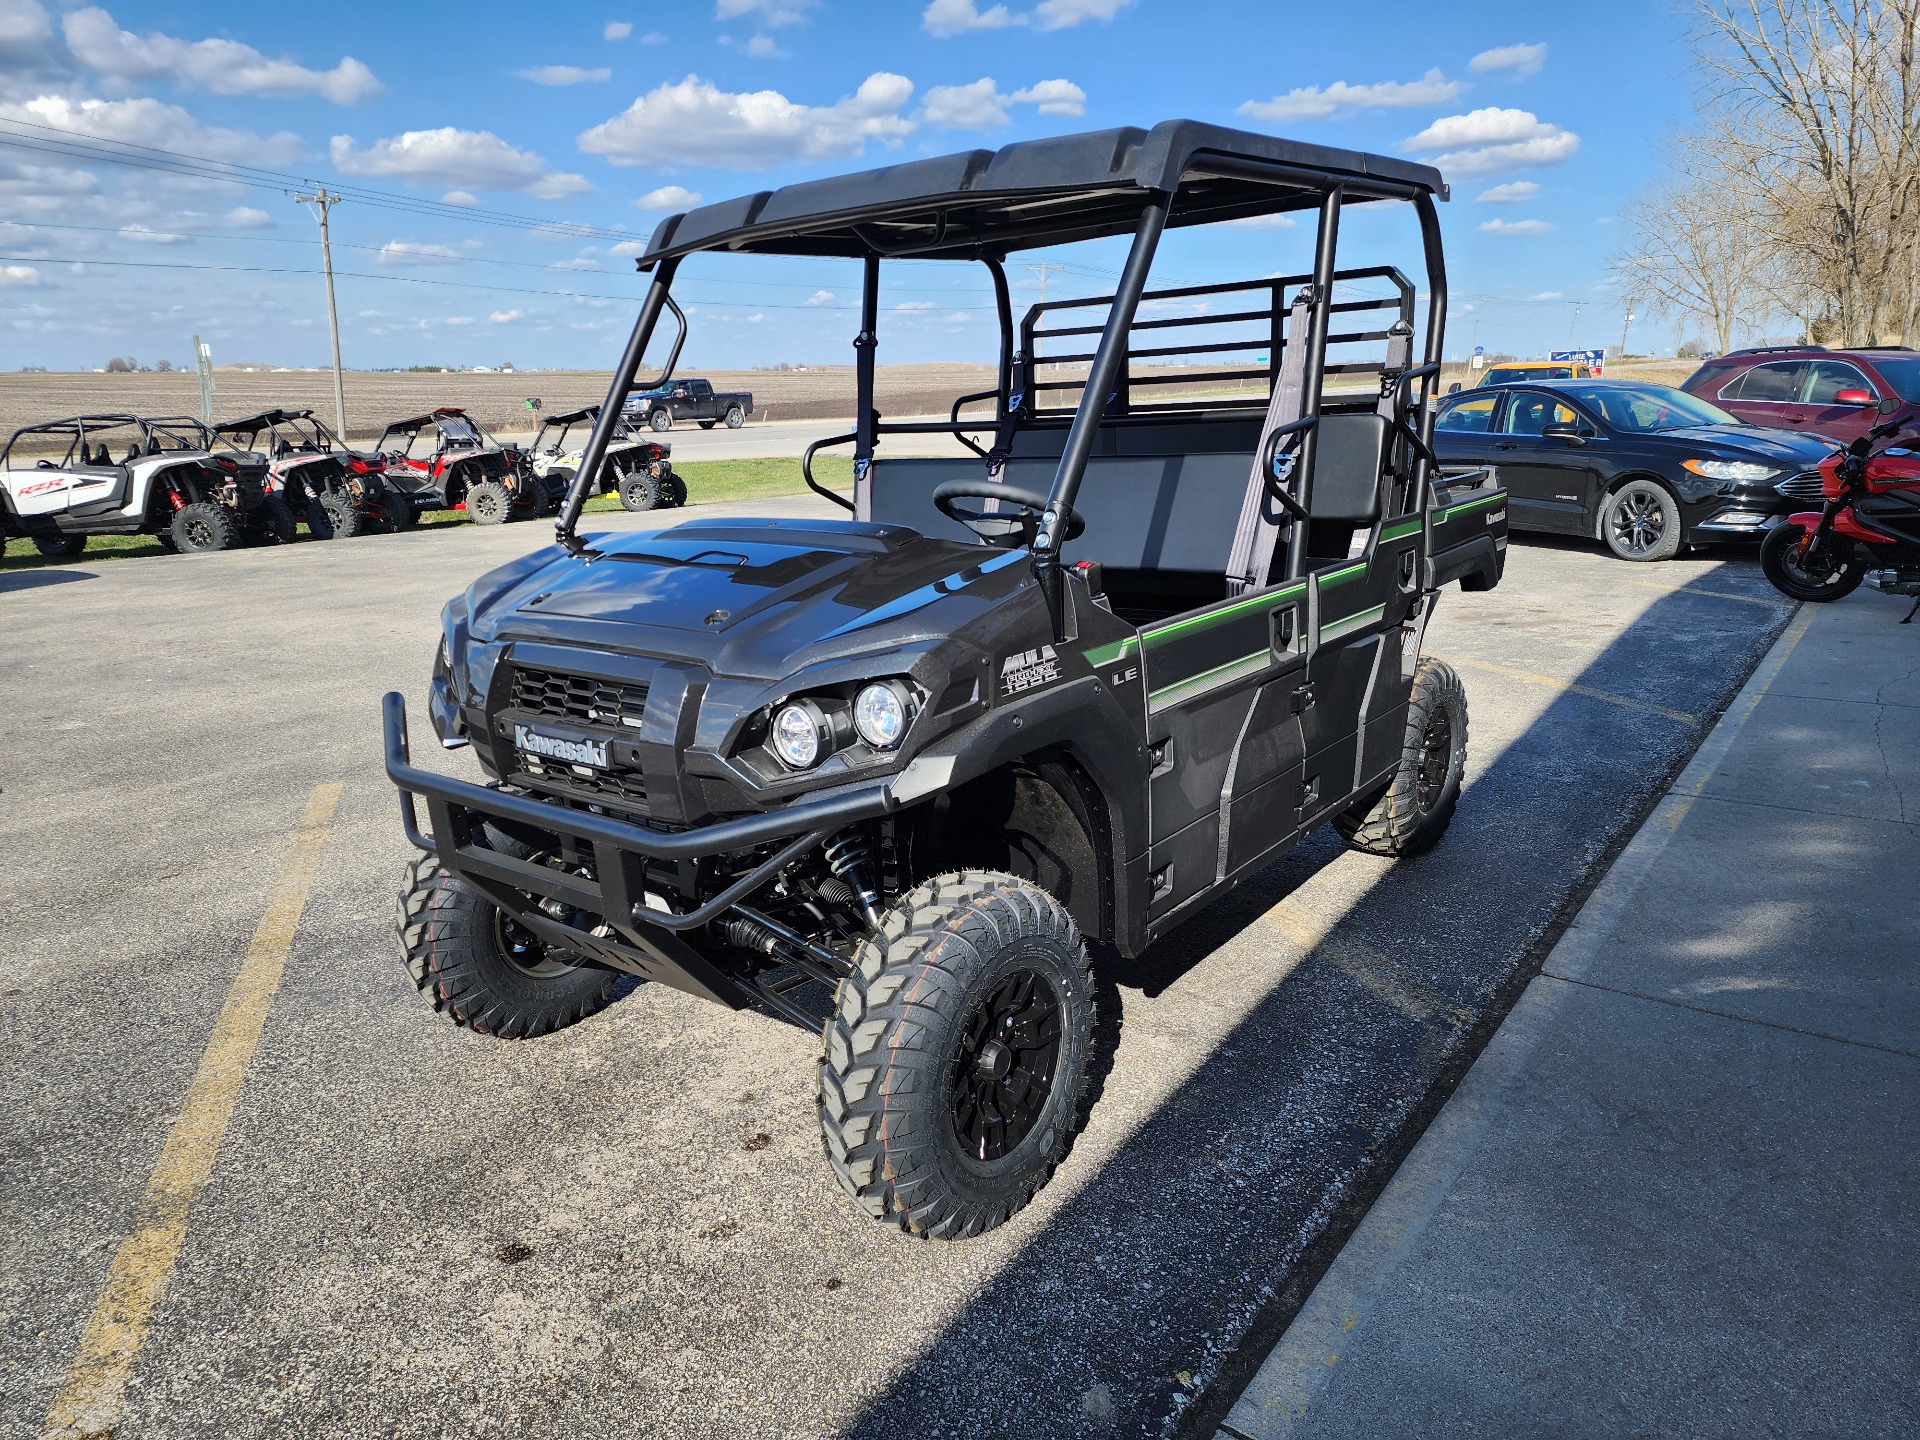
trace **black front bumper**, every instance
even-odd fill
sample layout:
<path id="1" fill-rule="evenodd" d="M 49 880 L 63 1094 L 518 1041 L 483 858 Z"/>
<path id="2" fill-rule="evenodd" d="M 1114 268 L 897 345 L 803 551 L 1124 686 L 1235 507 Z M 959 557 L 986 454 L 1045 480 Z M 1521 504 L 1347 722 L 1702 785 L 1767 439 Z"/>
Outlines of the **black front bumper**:
<path id="1" fill-rule="evenodd" d="M 438 775 L 412 765 L 404 697 L 392 691 L 382 701 L 386 773 L 398 789 L 406 838 L 543 940 L 601 963 L 739 1009 L 768 998 L 749 976 L 708 959 L 681 937 L 727 915 L 790 863 L 846 825 L 880 816 L 899 806 L 890 780 L 874 780 L 794 802 L 777 811 L 731 819 L 688 830 L 664 831 L 497 788 Z M 743 876 L 692 910 L 672 914 L 648 903 L 647 861 L 685 861 L 757 850 L 770 845 L 779 847 Z M 488 819 L 552 834 L 563 850 L 583 860 L 573 871 L 518 858 L 489 846 L 481 828 Z M 600 919 L 590 931 L 555 914 L 555 910 Z M 420 831 L 415 799 L 426 801 L 432 831 Z"/>

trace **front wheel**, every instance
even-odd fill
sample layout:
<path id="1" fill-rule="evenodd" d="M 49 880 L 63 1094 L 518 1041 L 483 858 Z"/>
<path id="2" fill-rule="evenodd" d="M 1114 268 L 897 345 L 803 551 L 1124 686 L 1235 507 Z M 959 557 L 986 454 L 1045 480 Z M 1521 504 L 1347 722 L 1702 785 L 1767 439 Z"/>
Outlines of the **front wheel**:
<path id="1" fill-rule="evenodd" d="M 660 432 L 668 431 L 672 428 L 673 420 L 670 412 L 664 409 L 656 409 L 648 416 L 648 424 L 653 431 Z"/>
<path id="2" fill-rule="evenodd" d="M 277 545 L 293 543 L 297 536 L 297 523 L 292 510 L 279 495 L 267 495 L 253 513 L 253 522 L 257 533 L 264 542 Z"/>
<path id="3" fill-rule="evenodd" d="M 1816 551 L 1810 547 L 1808 533 L 1802 525 L 1783 523 L 1773 528 L 1761 543 L 1760 560 L 1764 576 L 1782 593 L 1797 600 L 1820 603 L 1843 598 L 1861 585 L 1866 570 L 1860 548 L 1845 537 L 1829 534 Z"/>
<path id="4" fill-rule="evenodd" d="M 1683 524 L 1676 499 L 1664 486 L 1650 479 L 1630 480 L 1607 498 L 1601 513 L 1600 536 L 1614 556 L 1625 560 L 1650 562 L 1670 559 L 1679 552 L 1683 541 Z"/>
<path id="5" fill-rule="evenodd" d="M 727 428 L 736 429 L 741 427 L 746 417 L 743 408 L 738 405 L 733 405 L 725 412 L 724 421 Z"/>
<path id="6" fill-rule="evenodd" d="M 504 485 L 494 480 L 483 480 L 470 485 L 466 497 L 466 510 L 475 525 L 498 525 L 506 522 L 512 507 L 511 499 Z"/>
<path id="7" fill-rule="evenodd" d="M 1086 948 L 1070 916 L 1048 892 L 1008 874 L 968 870 L 938 877 L 897 900 L 855 955 L 853 972 L 840 982 L 820 1064 L 818 1109 L 826 1156 L 843 1189 L 872 1217 L 917 1235 L 959 1240 L 995 1228 L 1031 1201 L 1066 1153 L 1080 1118 L 1097 1010 Z"/>
<path id="8" fill-rule="evenodd" d="M 551 949 L 427 855 L 410 862 L 396 912 L 397 940 L 410 979 L 435 1010 L 446 1014 L 459 1026 L 502 1038 L 531 1038 L 570 1026 L 607 1006 L 619 977 L 610 970 L 575 962 L 578 957 Z"/>
<path id="9" fill-rule="evenodd" d="M 389 533 L 398 534 L 412 529 L 417 522 L 418 517 L 411 504 L 404 496 L 388 490 L 378 501 L 385 527 Z"/>
<path id="10" fill-rule="evenodd" d="M 308 513 L 309 531 L 318 538 L 344 539 L 356 537 L 365 527 L 365 517 L 348 495 L 335 491 L 327 491 L 309 504 Z M 313 524 L 316 508 L 324 519 L 319 529 Z"/>
<path id="11" fill-rule="evenodd" d="M 68 559 L 78 557 L 85 549 L 88 537 L 84 535 L 61 535 L 54 537 L 34 536 L 33 543 L 36 549 L 42 556 L 54 559 Z"/>
<path id="12" fill-rule="evenodd" d="M 688 491 L 685 481 L 676 473 L 666 469 L 658 481 L 664 502 L 673 507 L 677 508 L 686 505 L 688 497 Z"/>
<path id="13" fill-rule="evenodd" d="M 1411 692 L 1401 763 L 1385 789 L 1335 818 L 1334 827 L 1353 850 L 1395 858 L 1417 855 L 1436 844 L 1450 824 L 1461 788 L 1468 742 L 1468 714 L 1465 688 L 1456 671 L 1443 662 L 1430 658 L 1420 661 Z"/>

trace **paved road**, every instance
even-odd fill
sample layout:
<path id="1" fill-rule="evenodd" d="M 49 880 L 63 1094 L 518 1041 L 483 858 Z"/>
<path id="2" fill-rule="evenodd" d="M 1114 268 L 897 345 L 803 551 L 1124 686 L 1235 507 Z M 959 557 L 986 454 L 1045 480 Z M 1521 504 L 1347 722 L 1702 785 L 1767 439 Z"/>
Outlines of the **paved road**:
<path id="1" fill-rule="evenodd" d="M 709 460 L 796 457 L 816 440 L 851 432 L 852 420 L 776 420 L 751 422 L 734 431 L 719 426 L 706 431 L 691 423 L 682 423 L 658 437 L 670 445 L 677 460 Z M 881 440 L 882 453 L 895 456 L 960 455 L 967 453 L 958 441 L 944 435 L 889 435 Z M 512 443 L 531 443 L 534 431 L 501 433 L 501 438 Z M 850 444 L 825 452 L 830 454 L 851 455 Z M 926 420 L 946 417 L 888 417 L 892 420 Z M 584 440 L 584 431 L 576 430 L 571 438 L 576 445 Z"/>
<path id="2" fill-rule="evenodd" d="M 391 687 L 422 696 L 442 600 L 481 570 L 544 538 L 544 527 L 461 528 L 286 549 L 83 565 L 0 576 L 0 1029 L 0 1349 L 6 1356 L 0 1437 L 38 1436 L 58 1387 L 99 1369 L 75 1353 L 129 1233 L 180 1249 L 126 1387 L 116 1436 L 863 1436 L 1139 1434 L 1207 1422 L 1210 1397 L 1237 1389 L 1245 1343 L 1272 1340 L 1274 1307 L 1391 1167 L 1442 1082 L 1589 872 L 1638 817 L 1787 618 L 1747 559 L 1626 567 L 1579 546 L 1515 544 L 1503 588 L 1445 600 L 1430 645 L 1462 666 L 1474 705 L 1470 779 L 1452 834 L 1434 854 L 1396 868 L 1316 838 L 1113 980 L 1120 1024 L 1092 1124 L 1038 1204 L 991 1237 L 961 1246 L 916 1244 L 858 1217 L 822 1166 L 809 1083 L 817 1042 L 795 1030 L 641 986 L 592 1023 L 538 1042 L 494 1043 L 432 1016 L 400 975 L 388 924 L 405 848 L 378 764 L 377 695 Z M 189 1089 L 237 976 L 259 976 L 272 905 L 315 787 L 343 785 L 250 1071 L 212 1064 L 233 1102 L 231 1125 L 184 1231 L 141 1197 L 179 1115 L 202 1115 L 207 1091 Z M 820 503 L 808 496 L 759 508 L 796 514 Z"/>

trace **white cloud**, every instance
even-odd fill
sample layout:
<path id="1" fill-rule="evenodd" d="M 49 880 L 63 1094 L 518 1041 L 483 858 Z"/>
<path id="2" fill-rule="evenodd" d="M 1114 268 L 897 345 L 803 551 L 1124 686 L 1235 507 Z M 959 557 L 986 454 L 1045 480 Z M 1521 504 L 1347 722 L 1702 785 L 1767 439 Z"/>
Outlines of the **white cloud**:
<path id="1" fill-rule="evenodd" d="M 1550 223 L 1536 219 L 1509 221 L 1497 218 L 1481 223 L 1479 228 L 1482 232 L 1499 235 L 1520 236 L 1536 236 L 1550 233 L 1554 228 Z"/>
<path id="2" fill-rule="evenodd" d="M 1482 192 L 1476 197 L 1479 202 L 1497 204 L 1525 202 L 1536 196 L 1541 188 L 1537 183 L 1529 181 L 1515 181 L 1494 186 Z"/>
<path id="3" fill-rule="evenodd" d="M 454 316 L 445 318 L 442 323 L 449 326 L 471 326 L 474 322 L 473 317 L 467 316 Z"/>
<path id="4" fill-rule="evenodd" d="M 895 144 L 913 130 L 913 122 L 901 115 L 915 88 L 904 76 L 878 71 L 863 81 L 855 93 L 827 107 L 797 104 L 775 90 L 730 94 L 692 74 L 680 82 L 663 84 L 635 101 L 625 112 L 580 134 L 578 145 L 584 153 L 602 155 L 615 165 L 646 166 L 679 163 L 751 171 L 797 160 L 859 155 L 869 138 Z"/>
<path id="5" fill-rule="evenodd" d="M 442 204 L 470 207 L 479 205 L 477 197 L 468 191 L 456 189 L 445 192 L 440 199 Z"/>
<path id="6" fill-rule="evenodd" d="M 646 252 L 646 241 L 623 241 L 609 247 L 607 253 L 612 256 L 623 258 L 634 258 Z"/>
<path id="7" fill-rule="evenodd" d="M 910 314 L 930 312 L 939 309 L 937 302 L 927 301 L 906 301 L 896 305 L 892 308 L 898 313 Z"/>
<path id="8" fill-rule="evenodd" d="M 586 192 L 592 188 L 581 175 L 550 171 L 545 161 L 535 153 L 517 149 L 490 132 L 444 128 L 406 132 L 359 149 L 350 136 L 333 136 L 329 153 L 335 168 L 348 175 L 396 178 L 416 183 L 453 186 L 470 191 L 525 191 L 540 199 L 557 199 Z"/>
<path id="9" fill-rule="evenodd" d="M 120 101 L 74 100 L 58 96 L 43 96 L 19 105 L 0 105 L 0 116 L 25 120 L 63 130 L 75 131 L 95 138 L 186 152 L 212 160 L 273 164 L 291 162 L 306 153 L 305 144 L 295 135 L 284 131 L 271 136 L 206 126 L 182 108 L 145 97 Z"/>
<path id="10" fill-rule="evenodd" d="M 634 27 L 630 22 L 620 21 L 614 21 L 606 24 L 603 31 L 603 39 L 610 41 L 619 41 L 628 38 L 632 33 Z"/>
<path id="11" fill-rule="evenodd" d="M 1006 4 L 992 4 L 982 11 L 976 0 L 931 0 L 922 13 L 922 27 L 937 38 L 948 38 L 974 30 L 1033 25 L 1044 31 L 1070 28 L 1090 20 L 1110 20 L 1133 0 L 1043 0 L 1030 12 L 1011 12 Z"/>
<path id="12" fill-rule="evenodd" d="M 675 184 L 663 186 L 645 193 L 633 203 L 640 209 L 652 211 L 679 211 L 699 205 L 703 198 L 700 193 L 691 191 L 682 186 Z"/>
<path id="13" fill-rule="evenodd" d="M 367 66 L 352 57 L 343 58 L 332 70 L 318 71 L 287 60 L 271 60 L 250 46 L 222 38 L 188 42 L 155 32 L 143 36 L 121 29 L 106 10 L 91 6 L 64 16 L 63 32 L 74 57 L 90 70 L 129 80 L 162 78 L 227 95 L 259 95 L 281 97 L 316 95 L 345 106 L 378 98 L 386 91 Z"/>
<path id="14" fill-rule="evenodd" d="M 1237 113 L 1256 119 L 1281 122 L 1320 119 L 1371 109 L 1408 108 L 1445 103 L 1456 98 L 1464 88 L 1459 82 L 1449 81 L 1439 69 L 1431 69 L 1418 81 L 1352 85 L 1340 80 L 1326 86 L 1299 87 L 1269 101 L 1249 101 L 1240 106 Z"/>
<path id="15" fill-rule="evenodd" d="M 834 292 L 823 289 L 816 291 L 803 302 L 807 307 L 817 307 L 829 304 L 836 298 Z"/>
<path id="16" fill-rule="evenodd" d="M 715 14 L 717 20 L 726 21 L 752 15 L 765 26 L 776 27 L 800 23 L 819 4 L 819 0 L 717 0 Z"/>
<path id="17" fill-rule="evenodd" d="M 522 318 L 523 311 L 517 309 L 502 311 L 493 311 L 488 317 L 490 323 L 497 324 L 507 324 Z"/>
<path id="18" fill-rule="evenodd" d="M 1044 81 L 1008 95 L 998 91 L 996 82 L 987 77 L 966 85 L 937 86 L 928 91 L 919 119 L 928 124 L 945 129 L 984 130 L 1008 124 L 1007 106 L 1016 103 L 1032 103 L 1043 114 L 1073 116 L 1084 115 L 1086 94 L 1075 83 L 1062 79 Z"/>
<path id="19" fill-rule="evenodd" d="M 41 281 L 41 273 L 36 267 L 29 265 L 10 264 L 0 268 L 0 286 L 37 286 Z"/>
<path id="20" fill-rule="evenodd" d="M 1442 118 L 1405 142 L 1406 148 L 1417 151 L 1441 150 L 1431 163 L 1450 174 L 1464 175 L 1561 162 L 1578 151 L 1579 137 L 1520 109 L 1484 108 L 1464 114 Z"/>
<path id="21" fill-rule="evenodd" d="M 569 65 L 549 65 L 518 71 L 520 77 L 541 85 L 553 87 L 562 87 L 585 83 L 605 82 L 611 78 L 611 69 L 605 67 L 590 69 Z"/>
<path id="22" fill-rule="evenodd" d="M 1542 291 L 1528 298 L 1534 301 L 1550 301 L 1559 300 L 1564 298 L 1563 292 L 1551 291 Z"/>
<path id="23" fill-rule="evenodd" d="M 769 35 L 756 34 L 747 42 L 746 49 L 749 56 L 756 58 L 788 58 L 788 52 L 781 50 Z"/>
<path id="24" fill-rule="evenodd" d="M 1086 94 L 1079 86 L 1065 79 L 1052 79 L 1014 92 L 1011 98 L 1016 102 L 1035 104 L 1040 115 L 1076 117 L 1084 115 Z"/>
<path id="25" fill-rule="evenodd" d="M 1285 214 L 1269 214 L 1232 220 L 1225 223 L 1236 227 L 1260 229 L 1294 229 L 1297 223 L 1292 216 Z"/>
<path id="26" fill-rule="evenodd" d="M 587 255 L 582 255 L 552 263 L 548 268 L 565 271 L 596 272 L 601 271 L 605 268 L 595 259 Z"/>
<path id="27" fill-rule="evenodd" d="M 458 253 L 446 245 L 394 240 L 382 246 L 377 257 L 380 263 L 391 265 L 434 265 L 452 263 L 459 258 Z"/>
<path id="28" fill-rule="evenodd" d="M 667 43 L 668 38 L 663 32 L 651 31 L 641 37 L 640 43 L 648 45 L 658 45 Z"/>
<path id="29" fill-rule="evenodd" d="M 1476 54 L 1470 62 L 1470 68 L 1476 73 L 1510 71 L 1515 78 L 1526 78 L 1538 72 L 1544 63 L 1547 47 L 1544 43 L 1518 44 L 1493 48 Z"/>
<path id="30" fill-rule="evenodd" d="M 122 238 L 139 243 L 176 244 L 188 242 L 194 235 L 232 230 L 248 230 L 273 228 L 276 222 L 267 213 L 256 208 L 241 206 L 220 214 L 185 211 L 177 212 L 151 225 L 137 221 L 122 226 L 119 232 Z"/>

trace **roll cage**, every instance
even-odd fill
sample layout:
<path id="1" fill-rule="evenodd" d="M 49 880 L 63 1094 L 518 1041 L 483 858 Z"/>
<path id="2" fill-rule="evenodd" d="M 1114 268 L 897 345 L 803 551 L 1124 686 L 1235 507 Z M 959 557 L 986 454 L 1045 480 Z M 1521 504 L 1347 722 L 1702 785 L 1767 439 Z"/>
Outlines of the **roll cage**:
<path id="1" fill-rule="evenodd" d="M 14 468 L 16 446 L 23 452 L 38 448 L 34 439 L 45 437 L 49 453 L 65 440 L 64 452 L 55 465 L 124 464 L 128 459 L 171 453 L 189 454 L 210 452 L 214 442 L 212 432 L 197 418 L 186 416 L 141 417 L 130 414 L 90 414 L 17 429 L 0 452 L 0 468 Z M 88 458 L 93 446 L 101 446 L 109 457 L 103 461 Z M 112 453 L 125 443 L 128 452 L 117 456 Z"/>
<path id="2" fill-rule="evenodd" d="M 410 456 L 413 443 L 422 433 L 432 433 L 437 439 L 436 452 L 504 448 L 481 423 L 462 408 L 442 407 L 421 416 L 390 423 L 383 431 L 375 449 L 385 452 L 391 438 L 403 437 L 402 453 Z"/>
<path id="3" fill-rule="evenodd" d="M 275 409 L 223 422 L 211 427 L 213 434 L 234 448 L 252 452 L 263 432 L 271 438 L 270 460 L 296 454 L 330 454 L 344 451 L 345 447 L 338 437 L 309 410 L 291 411 Z"/>
<path id="4" fill-rule="evenodd" d="M 871 479 L 879 441 L 888 434 L 943 432 L 959 436 L 997 482 L 1028 437 L 1052 431 L 1054 443 L 1041 446 L 1047 503 L 1026 542 L 1036 562 L 1056 567 L 1100 432 L 1193 419 L 1255 421 L 1258 443 L 1227 570 L 1229 594 L 1304 574 L 1311 558 L 1310 516 L 1325 419 L 1333 409 L 1373 412 L 1384 435 L 1383 483 L 1404 483 L 1395 511 L 1415 509 L 1437 469 L 1430 441 L 1448 293 L 1435 200 L 1448 194 L 1439 172 L 1423 165 L 1176 119 L 1147 130 L 1119 129 L 973 151 L 744 196 L 671 217 L 658 226 L 636 266 L 653 278 L 556 527 L 562 546 L 581 554 L 577 522 L 661 314 L 683 259 L 707 250 L 862 260 L 854 430 L 810 446 L 804 461 L 809 486 L 864 519 L 874 518 Z M 968 260 L 988 268 L 999 327 L 996 388 L 960 398 L 946 422 L 883 422 L 873 408 L 881 264 L 895 258 Z M 1309 273 L 1259 281 L 1147 291 L 1148 270 L 1166 229 L 1298 212 L 1315 213 L 1315 258 Z M 1016 326 L 1004 262 L 1022 250 L 1125 234 L 1133 238 L 1114 294 L 1033 306 Z M 1424 349 L 1413 356 L 1418 288 L 1394 268 L 1340 269 L 1335 261 L 1344 206 L 1381 200 L 1412 203 L 1420 226 L 1426 272 Z M 852 444 L 856 494 L 851 502 L 814 481 L 810 461 L 821 447 Z M 1224 313 L 1141 315 L 1142 304 L 1199 306 L 1206 296 L 1231 300 Z M 963 419 L 962 409 L 991 402 L 991 418 Z M 1352 293 L 1367 281 L 1391 291 L 1385 298 Z M 1328 360 L 1328 348 L 1377 352 Z M 1191 393 L 1226 385 L 1225 396 Z M 1175 366 L 1181 356 L 1211 368 Z"/>

